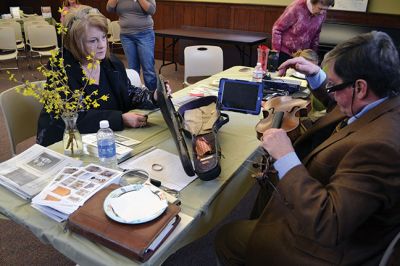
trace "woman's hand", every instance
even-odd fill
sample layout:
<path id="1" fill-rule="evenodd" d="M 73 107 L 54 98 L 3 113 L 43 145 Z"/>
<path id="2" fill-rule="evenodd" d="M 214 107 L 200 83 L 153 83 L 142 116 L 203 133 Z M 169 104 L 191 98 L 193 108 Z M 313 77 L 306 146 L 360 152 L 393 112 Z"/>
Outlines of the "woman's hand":
<path id="1" fill-rule="evenodd" d="M 139 127 L 143 127 L 147 125 L 147 116 L 131 112 L 128 112 L 121 115 L 123 120 L 124 126 L 129 127 L 137 128 Z"/>

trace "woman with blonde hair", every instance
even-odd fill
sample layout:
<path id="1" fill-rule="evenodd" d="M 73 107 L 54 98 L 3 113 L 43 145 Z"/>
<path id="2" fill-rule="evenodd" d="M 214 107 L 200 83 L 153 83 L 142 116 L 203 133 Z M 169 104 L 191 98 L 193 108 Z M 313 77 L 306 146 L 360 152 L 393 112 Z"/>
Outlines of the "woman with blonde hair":
<path id="1" fill-rule="evenodd" d="M 86 6 L 82 6 L 71 10 L 65 17 L 62 25 L 68 28 L 64 40 L 63 59 L 69 87 L 77 89 L 84 88 L 85 96 L 97 90 L 99 95 L 109 95 L 108 100 L 101 102 L 98 108 L 78 112 L 77 126 L 81 134 L 97 132 L 100 120 L 108 120 L 111 128 L 115 131 L 120 131 L 127 127 L 144 127 L 147 123 L 147 116 L 129 111 L 136 108 L 145 109 L 154 109 L 156 105 L 156 95 L 147 89 L 132 86 L 127 76 L 124 64 L 115 56 L 109 53 L 107 37 L 108 28 L 107 19 L 96 9 Z M 55 115 L 42 110 L 38 123 L 37 143 L 47 146 L 62 139 L 65 126 L 62 119 L 57 119 Z M 94 59 L 100 62 L 94 67 L 89 67 L 88 55 L 93 55 Z M 95 83 L 85 86 L 83 71 L 87 77 Z"/>

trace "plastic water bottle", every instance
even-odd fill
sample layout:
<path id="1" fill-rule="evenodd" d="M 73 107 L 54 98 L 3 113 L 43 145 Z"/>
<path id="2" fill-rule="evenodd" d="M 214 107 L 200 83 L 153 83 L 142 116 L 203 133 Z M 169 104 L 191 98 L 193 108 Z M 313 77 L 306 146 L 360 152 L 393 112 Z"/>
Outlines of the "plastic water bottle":
<path id="1" fill-rule="evenodd" d="M 102 165 L 105 167 L 112 168 L 116 168 L 117 166 L 116 150 L 115 139 L 113 131 L 109 128 L 109 124 L 108 120 L 104 120 L 100 121 L 100 128 L 97 133 L 97 137 L 98 155 L 101 166 Z"/>
<path id="2" fill-rule="evenodd" d="M 263 77 L 264 73 L 264 71 L 263 70 L 260 62 L 258 62 L 255 67 L 253 73 L 252 81 L 257 82 L 262 82 Z"/>

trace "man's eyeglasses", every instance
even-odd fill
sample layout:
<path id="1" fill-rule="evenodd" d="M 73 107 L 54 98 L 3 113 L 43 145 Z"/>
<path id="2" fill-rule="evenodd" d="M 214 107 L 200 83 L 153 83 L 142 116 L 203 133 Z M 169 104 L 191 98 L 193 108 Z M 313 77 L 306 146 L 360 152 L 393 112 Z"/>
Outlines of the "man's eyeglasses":
<path id="1" fill-rule="evenodd" d="M 346 88 L 354 83 L 354 81 L 349 81 L 351 82 L 344 82 L 340 84 L 334 86 L 332 82 L 328 82 L 325 87 L 326 91 L 329 93 L 342 90 Z"/>

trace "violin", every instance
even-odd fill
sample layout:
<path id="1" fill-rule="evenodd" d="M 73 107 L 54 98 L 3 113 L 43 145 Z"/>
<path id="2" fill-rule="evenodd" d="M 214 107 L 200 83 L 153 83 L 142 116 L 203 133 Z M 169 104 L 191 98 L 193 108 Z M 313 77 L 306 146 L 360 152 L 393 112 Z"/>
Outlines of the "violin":
<path id="1" fill-rule="evenodd" d="M 263 114 L 264 118 L 258 122 L 256 126 L 257 138 L 261 140 L 264 132 L 270 128 L 281 128 L 285 130 L 292 142 L 300 135 L 300 117 L 306 116 L 310 108 L 310 101 L 299 99 L 295 99 L 290 96 L 279 96 L 270 99 L 263 103 Z M 273 166 L 273 159 L 265 149 L 260 164 L 256 164 L 260 167 L 261 171 L 254 176 L 261 185 L 268 183 L 275 187 L 274 183 L 276 183 L 276 171 Z"/>
<path id="2" fill-rule="evenodd" d="M 300 117 L 303 117 L 307 115 L 311 105 L 309 100 L 300 99 L 296 99 L 290 96 L 279 96 L 270 99 L 263 103 L 263 115 L 264 119 L 260 120 L 257 124 L 255 128 L 257 133 L 257 138 L 261 140 L 262 135 L 267 129 L 272 128 L 280 128 L 284 129 L 287 133 L 292 142 L 300 135 Z"/>

